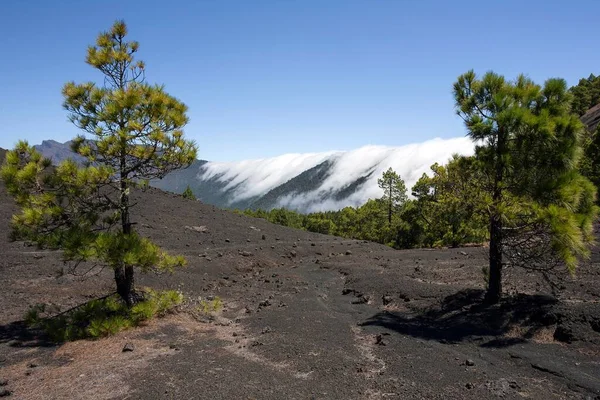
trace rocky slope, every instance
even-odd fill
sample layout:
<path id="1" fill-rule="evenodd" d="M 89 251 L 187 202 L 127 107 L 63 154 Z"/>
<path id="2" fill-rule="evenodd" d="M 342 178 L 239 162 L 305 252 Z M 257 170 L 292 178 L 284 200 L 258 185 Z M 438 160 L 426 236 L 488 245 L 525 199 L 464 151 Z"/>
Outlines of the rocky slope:
<path id="1" fill-rule="evenodd" d="M 600 397 L 600 309 L 600 254 L 596 248 L 590 261 L 581 266 L 575 278 L 558 273 L 558 292 L 553 294 L 543 277 L 519 270 L 506 270 L 506 299 L 493 308 L 481 305 L 486 248 L 395 251 L 384 246 L 294 230 L 238 215 L 155 189 L 134 193 L 136 228 L 169 251 L 186 255 L 190 265 L 172 275 L 138 275 L 138 286 L 181 289 L 188 301 L 179 313 L 109 338 L 56 345 L 24 327 L 21 320 L 29 306 L 47 302 L 62 310 L 113 291 L 112 271 L 95 269 L 96 275 L 69 275 L 59 253 L 0 239 L 0 280 L 4 283 L 0 306 L 0 393 L 20 399 L 108 399 L 189 398 L 212 399 L 248 398 L 263 399 L 498 399 L 592 399 Z M 0 185 L 0 232 L 7 233 L 15 205 Z M 200 299 L 221 298 L 225 308 L 209 316 L 197 313 Z M 127 342 L 133 345 L 134 352 L 121 352 Z"/>

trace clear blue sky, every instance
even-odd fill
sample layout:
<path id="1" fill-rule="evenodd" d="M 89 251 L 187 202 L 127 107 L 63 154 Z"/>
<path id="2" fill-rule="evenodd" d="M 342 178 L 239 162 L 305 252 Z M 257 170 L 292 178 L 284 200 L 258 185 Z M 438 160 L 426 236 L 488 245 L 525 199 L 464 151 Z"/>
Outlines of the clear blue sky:
<path id="1" fill-rule="evenodd" d="M 284 153 L 353 149 L 367 144 L 400 145 L 438 137 L 455 137 L 465 134 L 460 120 L 454 115 L 451 86 L 458 75 L 472 68 L 481 73 L 491 69 L 510 77 L 522 72 L 540 82 L 550 77 L 563 76 L 571 86 L 581 77 L 600 73 L 597 23 L 600 12 L 600 1 L 483 1 L 323 0 L 99 1 L 8 1 L 0 1 L 0 147 L 10 147 L 21 137 L 35 144 L 46 138 L 67 141 L 77 133 L 62 109 L 61 86 L 68 81 L 100 81 L 100 74 L 83 62 L 88 45 L 117 19 L 126 19 L 132 39 L 140 41 L 139 58 L 146 62 L 148 82 L 164 83 L 168 91 L 188 104 L 190 121 L 185 133 L 198 142 L 201 158 L 221 161 L 272 156 Z"/>

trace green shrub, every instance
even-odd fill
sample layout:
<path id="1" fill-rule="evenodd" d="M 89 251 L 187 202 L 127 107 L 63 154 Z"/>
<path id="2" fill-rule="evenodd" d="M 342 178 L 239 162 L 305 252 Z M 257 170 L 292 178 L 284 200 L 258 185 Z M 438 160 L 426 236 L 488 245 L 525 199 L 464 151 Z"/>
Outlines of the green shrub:
<path id="1" fill-rule="evenodd" d="M 220 297 L 216 296 L 213 300 L 202 300 L 198 306 L 197 309 L 198 312 L 208 315 L 214 312 L 217 312 L 223 307 L 223 303 Z"/>
<path id="2" fill-rule="evenodd" d="M 120 315 L 115 315 L 108 317 L 104 318 L 100 318 L 92 320 L 86 330 L 86 333 L 92 338 L 96 338 L 110 336 L 115 334 L 122 330 L 126 329 L 132 326 L 132 319 L 128 319 L 126 316 Z"/>
<path id="3" fill-rule="evenodd" d="M 188 185 L 185 190 L 182 194 L 184 198 L 192 200 L 196 200 L 196 198 L 192 190 L 189 185 Z"/>
<path id="4" fill-rule="evenodd" d="M 29 327 L 40 329 L 46 333 L 50 339 L 56 342 L 62 342 L 88 338 L 98 338 L 113 335 L 121 331 L 138 325 L 157 316 L 163 316 L 172 310 L 183 301 L 183 295 L 176 291 L 156 291 L 149 289 L 143 293 L 145 299 L 129 309 L 117 294 L 105 298 L 93 300 L 58 315 L 48 316 L 48 307 L 42 303 L 31 307 L 25 314 L 24 321 Z"/>

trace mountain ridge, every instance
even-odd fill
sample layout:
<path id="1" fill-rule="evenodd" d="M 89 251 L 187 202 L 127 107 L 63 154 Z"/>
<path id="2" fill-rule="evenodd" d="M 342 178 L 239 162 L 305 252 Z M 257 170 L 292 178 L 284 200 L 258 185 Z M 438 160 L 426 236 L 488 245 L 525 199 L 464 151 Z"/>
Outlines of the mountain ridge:
<path id="1" fill-rule="evenodd" d="M 380 197 L 377 180 L 384 171 L 391 167 L 401 175 L 409 189 L 435 163 L 444 163 L 455 153 L 469 155 L 473 153 L 473 145 L 469 138 L 437 139 L 395 147 L 370 145 L 348 151 L 332 151 L 319 153 L 287 154 L 270 158 L 232 162 L 214 162 L 198 159 L 187 168 L 172 172 L 162 179 L 151 180 L 150 185 L 159 189 L 181 194 L 188 186 L 200 201 L 223 208 L 236 209 L 270 209 L 283 207 L 301 212 L 310 212 L 336 210 L 348 206 L 358 206 L 365 203 L 368 199 Z M 34 147 L 56 164 L 69 157 L 81 163 L 84 159 L 70 150 L 70 142 L 62 143 L 52 140 L 46 140 Z"/>

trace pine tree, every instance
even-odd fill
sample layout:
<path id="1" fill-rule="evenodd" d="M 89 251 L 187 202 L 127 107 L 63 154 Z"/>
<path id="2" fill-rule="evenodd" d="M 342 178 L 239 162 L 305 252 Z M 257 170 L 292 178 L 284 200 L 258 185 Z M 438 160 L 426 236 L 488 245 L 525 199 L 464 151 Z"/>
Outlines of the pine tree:
<path id="1" fill-rule="evenodd" d="M 466 157 L 455 155 L 445 166 L 441 166 L 437 163 L 431 166 L 432 176 L 424 174 L 416 183 L 412 190 L 420 216 L 426 228 L 424 234 L 432 245 L 439 245 L 456 247 L 469 242 L 480 243 L 484 241 L 486 236 L 486 226 L 483 217 L 486 201 L 486 193 L 482 190 L 480 175 L 474 165 L 475 161 L 473 157 Z"/>
<path id="2" fill-rule="evenodd" d="M 187 185 L 187 186 L 183 193 L 182 194 L 183 197 L 187 199 L 196 200 L 196 198 L 194 194 L 189 185 Z"/>
<path id="3" fill-rule="evenodd" d="M 571 107 L 571 111 L 580 116 L 586 113 L 591 108 L 600 103 L 600 76 L 598 77 L 591 73 L 588 78 L 579 80 L 578 85 L 572 87 L 568 90 L 572 94 Z"/>
<path id="4" fill-rule="evenodd" d="M 88 47 L 86 62 L 103 74 L 103 86 L 91 82 L 80 84 L 69 82 L 63 87 L 64 107 L 69 113 L 70 121 L 85 133 L 73 141 L 73 150 L 88 159 L 87 165 L 80 167 L 68 159 L 55 168 L 50 168 L 50 163 L 25 142 L 20 142 L 14 150 L 8 153 L 2 176 L 10 193 L 14 195 L 21 208 L 21 213 L 14 216 L 13 221 L 16 236 L 29 238 L 45 245 L 62 248 L 67 259 L 78 261 L 97 259 L 113 267 L 118 295 L 130 306 L 140 299 L 134 289 L 134 267 L 145 271 L 156 268 L 170 270 L 185 263 L 184 257 L 168 255 L 147 239 L 139 236 L 132 228 L 130 191 L 138 185 L 151 179 L 161 178 L 171 171 L 190 165 L 196 157 L 196 145 L 184 138 L 182 129 L 188 121 L 186 114 L 187 108 L 182 102 L 166 93 L 163 86 L 151 85 L 145 82 L 145 64 L 133 58 L 139 47 L 138 42 L 126 42 L 127 29 L 124 22 L 118 20 L 108 32 L 101 33 L 93 46 Z"/>
<path id="5" fill-rule="evenodd" d="M 393 214 L 405 203 L 408 198 L 406 191 L 406 187 L 404 182 L 398 174 L 390 167 L 387 171 L 383 172 L 382 177 L 378 181 L 378 185 L 384 192 L 382 199 L 386 205 L 389 226 L 391 226 Z"/>
<path id="6" fill-rule="evenodd" d="M 505 264 L 542 269 L 563 263 L 573 272 L 579 258 L 587 255 L 592 237 L 592 223 L 597 212 L 594 205 L 595 187 L 578 173 L 577 167 L 581 150 L 582 125 L 577 116 L 570 114 L 570 99 L 565 81 L 561 79 L 548 79 L 542 88 L 521 74 L 513 83 L 501 76 L 489 71 L 480 80 L 472 70 L 459 77 L 453 88 L 457 112 L 465 122 L 469 135 L 477 145 L 475 157 L 486 179 L 482 184 L 489 197 L 488 211 L 490 240 L 489 257 L 489 283 L 486 299 L 492 303 L 498 301 L 502 292 L 502 269 Z"/>

